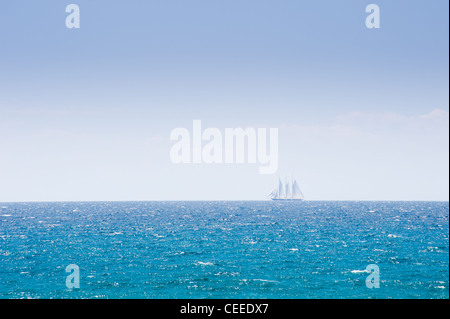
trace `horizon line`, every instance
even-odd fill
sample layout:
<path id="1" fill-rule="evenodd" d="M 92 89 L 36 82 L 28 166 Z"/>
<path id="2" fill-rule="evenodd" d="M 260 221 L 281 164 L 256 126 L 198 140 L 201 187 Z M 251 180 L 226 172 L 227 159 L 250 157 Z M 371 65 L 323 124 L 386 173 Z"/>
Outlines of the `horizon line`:
<path id="1" fill-rule="evenodd" d="M 154 202 L 277 202 L 281 201 L 274 201 L 270 199 L 255 199 L 245 200 L 233 199 L 223 200 L 217 199 L 213 200 L 195 199 L 184 200 L 182 199 L 172 199 L 170 200 L 53 200 L 31 201 L 0 201 L 0 204 L 28 203 L 88 203 L 111 202 Z M 342 199 L 338 200 L 328 199 L 311 199 L 313 200 L 291 201 L 285 201 L 288 202 L 450 202 L 449 199 L 443 200 L 404 200 L 400 199 L 392 200 L 374 200 L 366 199 L 362 200 L 354 199 Z"/>

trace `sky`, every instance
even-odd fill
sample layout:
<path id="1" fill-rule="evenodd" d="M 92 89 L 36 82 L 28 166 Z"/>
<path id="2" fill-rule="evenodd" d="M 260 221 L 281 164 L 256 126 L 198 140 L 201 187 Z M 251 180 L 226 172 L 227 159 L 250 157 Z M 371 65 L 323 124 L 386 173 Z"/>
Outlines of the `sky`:
<path id="1" fill-rule="evenodd" d="M 294 175 L 308 200 L 449 200 L 449 5 L 447 1 L 393 1 L 201 0 L 106 1 L 102 0 L 42 1 L 5 0 L 0 11 L 0 202 L 21 201 L 208 200 L 264 200 L 281 177 Z M 260 175 L 256 164 L 175 164 L 170 160 L 170 131 L 182 127 L 192 130 L 193 120 L 201 120 L 204 127 L 229 128 L 279 128 L 279 166 L 276 175 Z M 380 9 L 380 29 L 368 29 L 365 24 L 367 4 L 376 3 Z M 66 5 L 76 3 L 80 9 L 80 29 L 66 29 Z"/>

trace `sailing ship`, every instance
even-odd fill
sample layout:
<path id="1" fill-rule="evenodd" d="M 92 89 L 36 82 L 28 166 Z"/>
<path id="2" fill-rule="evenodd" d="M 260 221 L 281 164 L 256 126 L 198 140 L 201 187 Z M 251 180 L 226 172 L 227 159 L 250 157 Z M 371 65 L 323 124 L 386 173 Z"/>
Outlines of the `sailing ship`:
<path id="1" fill-rule="evenodd" d="M 290 183 L 286 180 L 284 185 L 280 178 L 279 177 L 278 185 L 279 186 L 275 187 L 269 195 L 269 198 L 273 200 L 295 200 L 300 201 L 304 200 L 304 196 L 299 186 L 298 185 L 297 181 L 292 178 Z"/>

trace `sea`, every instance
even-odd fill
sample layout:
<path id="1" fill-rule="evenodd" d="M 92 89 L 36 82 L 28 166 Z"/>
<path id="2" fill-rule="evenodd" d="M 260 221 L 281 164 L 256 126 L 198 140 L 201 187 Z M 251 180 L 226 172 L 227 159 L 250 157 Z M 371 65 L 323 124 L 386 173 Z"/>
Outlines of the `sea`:
<path id="1" fill-rule="evenodd" d="M 267 201 L 205 201 L 175 202 L 69 202 L 47 203 L 0 203 L 0 299 L 50 299 L 95 298 L 130 299 L 228 298 L 311 299 L 374 299 L 449 298 L 449 202 Z"/>

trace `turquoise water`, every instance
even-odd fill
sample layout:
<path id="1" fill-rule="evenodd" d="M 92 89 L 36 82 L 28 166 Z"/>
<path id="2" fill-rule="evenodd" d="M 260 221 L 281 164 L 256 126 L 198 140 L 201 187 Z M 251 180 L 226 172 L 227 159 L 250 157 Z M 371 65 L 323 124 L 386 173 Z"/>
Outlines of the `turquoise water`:
<path id="1" fill-rule="evenodd" d="M 0 203 L 0 298 L 449 298 L 449 202 L 120 202 L 68 203 Z M 380 270 L 380 288 L 367 289 L 365 280 L 368 275 L 364 270 L 368 264 L 376 264 Z M 80 270 L 80 289 L 66 288 L 66 267 L 70 264 L 77 264 Z"/>

